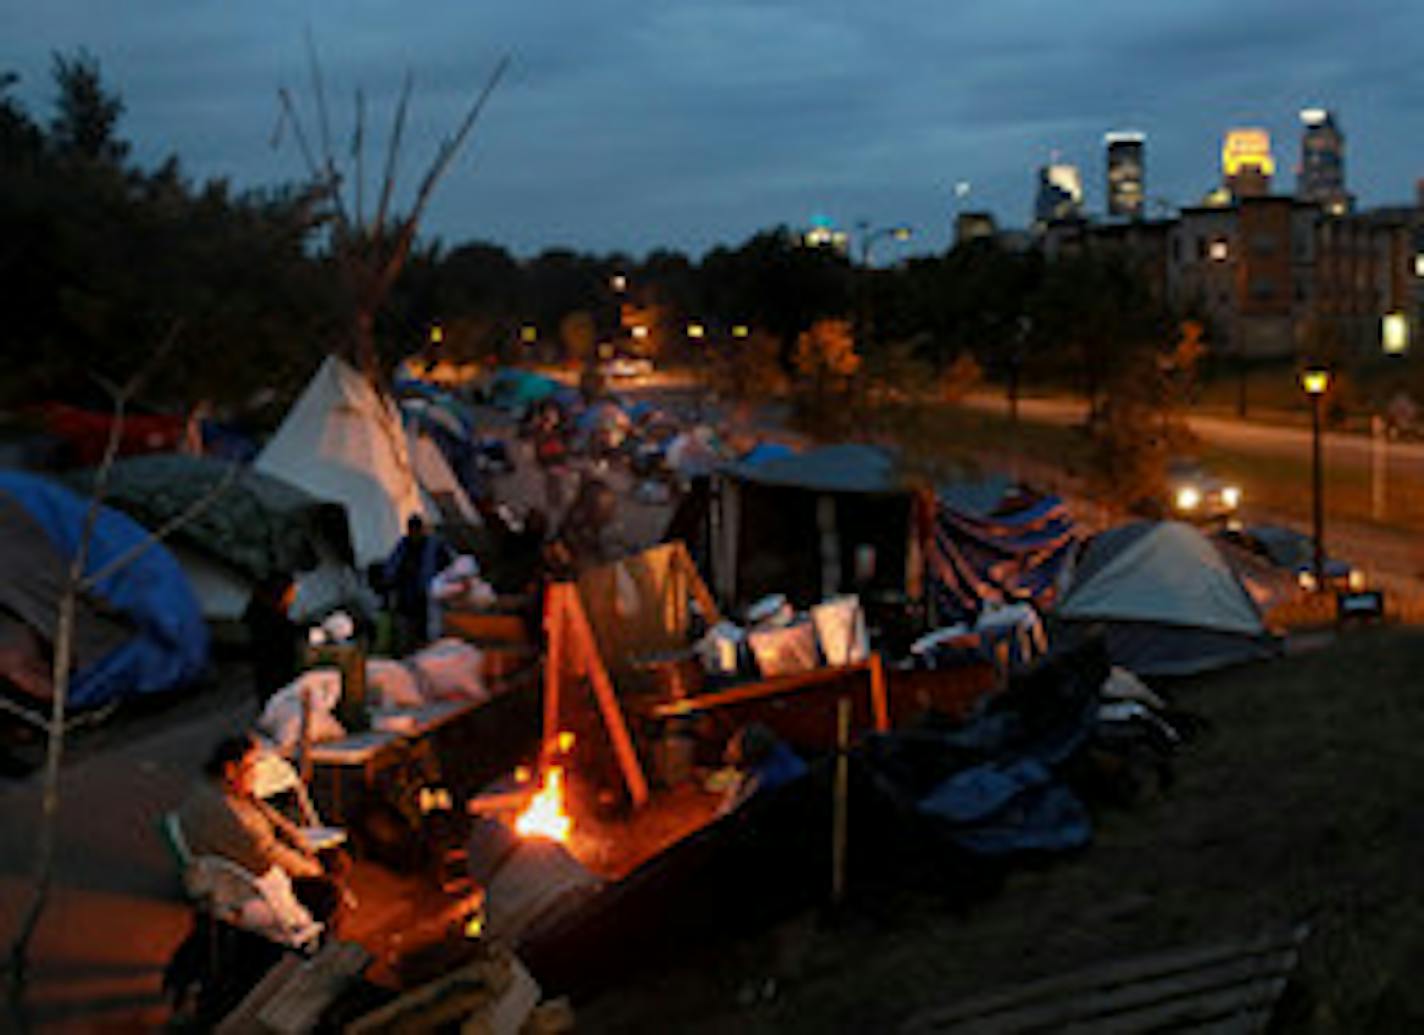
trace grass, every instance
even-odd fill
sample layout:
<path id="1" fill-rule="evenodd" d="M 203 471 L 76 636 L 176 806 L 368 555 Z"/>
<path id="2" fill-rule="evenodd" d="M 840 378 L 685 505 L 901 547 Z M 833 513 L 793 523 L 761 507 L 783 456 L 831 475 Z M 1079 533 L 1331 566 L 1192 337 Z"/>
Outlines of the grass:
<path id="1" fill-rule="evenodd" d="M 1017 871 L 998 894 L 962 912 L 927 892 L 861 894 L 838 926 L 805 922 L 788 954 L 785 928 L 718 954 L 719 969 L 669 967 L 619 990 L 579 1013 L 582 1030 L 663 1030 L 676 1017 L 678 1030 L 762 1032 L 889 1031 L 914 1012 L 996 987 L 1134 954 L 1255 934 L 1260 929 L 1306 921 L 1312 926 L 1295 983 L 1278 1011 L 1277 1030 L 1310 1033 L 1361 1033 L 1424 1030 L 1424 988 L 1417 980 L 1424 958 L 1424 768 L 1416 762 L 1424 727 L 1424 699 L 1415 690 L 1424 655 L 1424 633 L 1379 628 L 1352 634 L 1326 650 L 1200 678 L 1172 689 L 1179 703 L 1208 721 L 1208 731 L 1179 754 L 1174 787 L 1127 810 L 1098 809 L 1095 843 L 1086 851 L 1051 864 Z M 781 991 L 771 1002 L 739 1007 L 729 991 L 741 981 L 761 981 L 775 964 Z"/>

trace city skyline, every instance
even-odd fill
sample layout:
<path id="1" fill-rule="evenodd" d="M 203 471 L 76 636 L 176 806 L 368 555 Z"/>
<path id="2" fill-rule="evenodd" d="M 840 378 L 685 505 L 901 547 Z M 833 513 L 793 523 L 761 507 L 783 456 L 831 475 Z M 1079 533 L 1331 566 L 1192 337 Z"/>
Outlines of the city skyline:
<path id="1" fill-rule="evenodd" d="M 1349 13 L 1307 2 L 1285 17 L 1261 0 L 1149 12 L 1111 0 L 1059 20 L 1038 18 L 1027 1 L 962 5 L 951 13 L 916 0 L 873 11 L 823 11 L 808 2 L 677 4 L 649 11 L 616 1 L 596 11 L 531 9 L 502 0 L 476 9 L 448 3 L 424 8 L 418 21 L 389 4 L 308 2 L 267 9 L 152 5 L 142 20 L 95 0 L 43 6 L 2 0 L 12 30 L 0 44 L 0 68 L 22 76 L 13 95 L 41 122 L 51 115 L 50 54 L 88 48 L 127 108 L 119 129 L 145 168 L 175 152 L 193 179 L 225 176 L 239 189 L 297 181 L 304 168 L 291 139 L 271 149 L 280 85 L 293 89 L 316 136 L 304 37 L 308 27 L 320 53 L 336 151 L 345 153 L 357 87 L 367 98 L 367 197 L 405 71 L 416 73 L 400 181 L 406 200 L 437 147 L 504 52 L 514 61 L 469 144 L 435 195 L 423 229 L 448 245 L 483 239 L 527 256 L 553 246 L 638 255 L 661 246 L 697 255 L 778 224 L 804 227 L 820 212 L 841 226 L 910 224 L 915 238 L 877 257 L 943 250 L 959 211 L 990 210 L 1003 226 L 1028 226 L 1037 169 L 1056 158 L 1082 169 L 1087 213 L 1105 213 L 1103 133 L 1128 126 L 1147 135 L 1146 204 L 1194 205 L 1218 182 L 1221 138 L 1233 125 L 1267 128 L 1279 163 L 1273 190 L 1295 191 L 1302 107 L 1330 108 L 1349 138 L 1349 188 L 1363 207 L 1412 201 L 1424 154 L 1412 152 L 1412 101 L 1424 79 L 1403 48 L 1387 45 L 1424 29 L 1424 13 L 1392 0 L 1375 0 Z"/>

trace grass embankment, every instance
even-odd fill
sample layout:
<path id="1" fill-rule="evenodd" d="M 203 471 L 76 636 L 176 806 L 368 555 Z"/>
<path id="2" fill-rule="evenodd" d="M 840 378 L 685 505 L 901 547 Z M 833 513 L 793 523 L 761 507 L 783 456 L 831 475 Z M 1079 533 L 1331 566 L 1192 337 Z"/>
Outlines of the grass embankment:
<path id="1" fill-rule="evenodd" d="M 1295 982 L 1278 1011 L 1276 1030 L 1315 1034 L 1424 1031 L 1424 884 L 1424 768 L 1418 764 L 1418 745 L 1424 737 L 1424 698 L 1415 691 L 1424 657 L 1424 634 L 1400 628 L 1356 632 L 1329 649 L 1201 678 L 1176 688 L 1178 703 L 1208 721 L 1209 729 L 1178 754 L 1175 785 L 1131 808 L 1097 812 L 1095 844 L 1068 859 L 1016 872 L 998 894 L 960 913 L 928 891 L 863 890 L 834 928 L 811 924 L 743 943 L 620 989 L 580 1014 L 588 1030 L 791 1032 L 891 1031 L 911 1013 L 999 986 L 1165 948 L 1218 942 L 1301 921 L 1312 926 Z M 735 990 L 770 976 L 780 981 L 774 1000 L 739 1008 Z"/>

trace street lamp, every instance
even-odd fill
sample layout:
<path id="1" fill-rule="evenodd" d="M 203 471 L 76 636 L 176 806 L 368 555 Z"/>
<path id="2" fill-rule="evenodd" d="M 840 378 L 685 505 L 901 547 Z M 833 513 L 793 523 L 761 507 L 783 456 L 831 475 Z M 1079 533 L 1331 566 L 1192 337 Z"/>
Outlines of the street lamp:
<path id="1" fill-rule="evenodd" d="M 1399 356 L 1408 351 L 1410 340 L 1410 331 L 1408 317 L 1402 312 L 1394 311 L 1383 315 L 1381 322 L 1381 343 L 1383 352 L 1392 356 Z"/>
<path id="2" fill-rule="evenodd" d="M 860 265 L 863 269 L 869 267 L 873 245 L 888 237 L 903 242 L 912 236 L 912 228 L 907 225 L 897 225 L 885 226 L 872 229 L 867 221 L 861 221 L 856 224 L 860 240 Z"/>
<path id="3" fill-rule="evenodd" d="M 1312 423 L 1312 513 L 1313 535 L 1313 570 L 1317 592 L 1324 591 L 1323 505 L 1321 430 L 1321 414 L 1323 398 L 1330 386 L 1330 371 L 1322 367 L 1310 367 L 1303 371 L 1300 378 L 1301 384 L 1311 401 Z"/>

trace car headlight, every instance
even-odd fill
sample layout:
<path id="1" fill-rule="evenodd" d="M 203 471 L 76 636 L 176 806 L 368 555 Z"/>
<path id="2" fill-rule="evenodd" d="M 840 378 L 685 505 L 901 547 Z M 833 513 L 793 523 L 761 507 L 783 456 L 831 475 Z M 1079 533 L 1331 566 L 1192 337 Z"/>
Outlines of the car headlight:
<path id="1" fill-rule="evenodd" d="M 1175 504 L 1178 510 L 1189 511 L 1196 509 L 1201 504 L 1201 494 L 1197 488 L 1190 486 L 1185 486 L 1178 489 L 1175 496 Z"/>
<path id="2" fill-rule="evenodd" d="M 1356 592 L 1361 591 L 1366 587 L 1366 580 L 1364 572 L 1356 568 L 1351 568 L 1347 577 L 1347 584 L 1349 589 Z"/>
<path id="3" fill-rule="evenodd" d="M 1239 506 L 1241 499 L 1241 491 L 1239 487 L 1233 486 L 1227 486 L 1221 490 L 1221 498 L 1224 505 L 1228 508 L 1234 509 Z"/>

